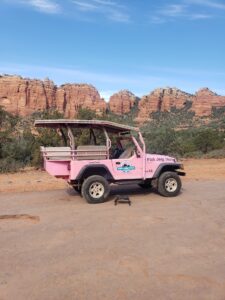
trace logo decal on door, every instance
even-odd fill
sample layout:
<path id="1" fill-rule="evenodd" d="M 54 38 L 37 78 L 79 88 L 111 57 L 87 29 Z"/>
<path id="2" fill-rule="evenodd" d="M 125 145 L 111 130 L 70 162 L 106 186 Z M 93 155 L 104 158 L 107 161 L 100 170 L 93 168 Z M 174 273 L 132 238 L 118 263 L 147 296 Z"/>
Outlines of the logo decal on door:
<path id="1" fill-rule="evenodd" d="M 135 167 L 130 165 L 126 162 L 121 163 L 121 166 L 116 169 L 125 173 L 127 173 L 133 170 L 135 170 Z"/>

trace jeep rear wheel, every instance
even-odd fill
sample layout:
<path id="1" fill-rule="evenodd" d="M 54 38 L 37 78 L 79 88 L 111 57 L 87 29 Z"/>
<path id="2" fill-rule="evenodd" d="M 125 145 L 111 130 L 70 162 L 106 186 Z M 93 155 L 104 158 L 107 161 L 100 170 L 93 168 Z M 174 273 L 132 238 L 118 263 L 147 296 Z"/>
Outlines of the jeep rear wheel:
<path id="1" fill-rule="evenodd" d="M 82 196 L 85 198 L 88 203 L 95 204 L 104 202 L 107 198 L 109 194 L 110 190 L 109 184 L 105 178 L 101 176 L 95 175 L 89 177 L 83 182 L 81 193 L 82 191 Z"/>
<path id="2" fill-rule="evenodd" d="M 161 174 L 158 180 L 158 191 L 162 196 L 169 197 L 173 197 L 177 196 L 180 192 L 181 186 L 182 186 L 180 178 L 175 172 L 165 172 Z"/>

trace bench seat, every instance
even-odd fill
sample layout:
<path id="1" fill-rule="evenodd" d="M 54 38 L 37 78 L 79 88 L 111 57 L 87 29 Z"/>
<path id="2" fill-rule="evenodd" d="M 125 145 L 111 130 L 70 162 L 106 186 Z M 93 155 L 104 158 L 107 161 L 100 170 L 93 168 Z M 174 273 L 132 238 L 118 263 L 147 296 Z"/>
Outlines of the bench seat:
<path id="1" fill-rule="evenodd" d="M 89 145 L 85 146 L 78 146 L 76 151 L 76 156 L 75 156 L 77 160 L 96 160 L 107 159 L 107 147 L 104 145 Z"/>

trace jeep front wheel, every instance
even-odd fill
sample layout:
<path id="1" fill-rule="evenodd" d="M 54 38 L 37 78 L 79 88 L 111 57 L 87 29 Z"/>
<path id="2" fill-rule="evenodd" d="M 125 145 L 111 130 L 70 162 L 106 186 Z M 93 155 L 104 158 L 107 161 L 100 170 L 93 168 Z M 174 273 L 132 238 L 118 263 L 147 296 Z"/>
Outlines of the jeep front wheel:
<path id="1" fill-rule="evenodd" d="M 174 197 L 178 195 L 182 186 L 180 178 L 175 172 L 165 172 L 161 174 L 158 180 L 158 191 L 162 196 L 169 197 Z"/>
<path id="2" fill-rule="evenodd" d="M 81 193 L 82 191 L 82 195 L 86 200 L 87 202 L 91 204 L 95 204 L 104 202 L 107 198 L 109 194 L 110 190 L 109 184 L 105 178 L 101 176 L 95 175 L 88 177 L 83 183 Z"/>

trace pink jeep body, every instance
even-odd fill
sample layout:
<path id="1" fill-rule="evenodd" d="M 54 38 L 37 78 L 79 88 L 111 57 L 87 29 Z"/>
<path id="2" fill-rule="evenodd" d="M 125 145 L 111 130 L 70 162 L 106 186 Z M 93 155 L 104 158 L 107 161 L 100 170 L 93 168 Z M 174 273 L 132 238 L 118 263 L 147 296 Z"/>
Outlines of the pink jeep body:
<path id="1" fill-rule="evenodd" d="M 178 169 L 183 169 L 183 165 L 176 161 L 176 159 L 168 156 L 152 154 L 146 154 L 146 148 L 144 140 L 139 129 L 134 127 L 128 126 L 106 121 L 90 120 L 36 120 L 34 126 L 41 127 L 45 127 L 54 128 L 58 130 L 66 129 L 68 134 L 69 146 L 63 147 L 41 147 L 41 151 L 44 159 L 44 169 L 50 174 L 58 178 L 64 178 L 73 186 L 79 188 L 88 177 L 95 175 L 102 176 L 110 183 L 134 182 L 142 184 L 158 178 L 164 172 L 175 172 L 179 175 L 186 175 Z M 94 145 L 79 146 L 75 145 L 75 139 L 72 131 L 74 128 L 85 129 L 89 129 L 91 134 L 93 135 Z M 105 145 L 97 145 L 96 138 L 93 129 L 103 130 L 106 142 Z M 119 154 L 112 153 L 112 142 L 108 134 L 116 135 L 117 143 Z M 131 143 L 126 149 L 123 148 L 123 141 Z M 131 135 L 131 132 L 134 132 L 137 136 Z"/>

